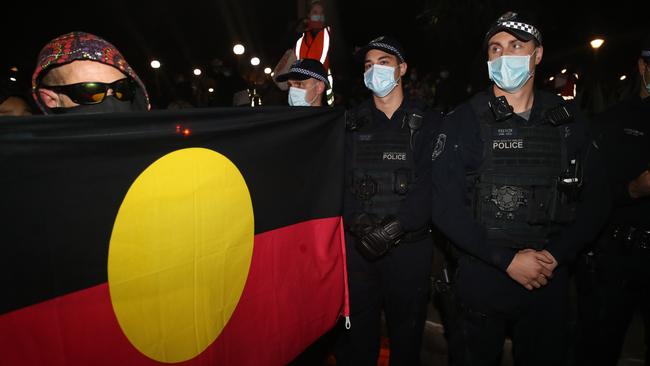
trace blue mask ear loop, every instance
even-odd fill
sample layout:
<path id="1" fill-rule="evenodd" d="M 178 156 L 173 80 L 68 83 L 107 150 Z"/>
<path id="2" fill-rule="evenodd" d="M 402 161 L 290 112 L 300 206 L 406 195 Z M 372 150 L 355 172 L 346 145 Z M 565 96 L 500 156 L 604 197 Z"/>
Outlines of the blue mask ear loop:
<path id="1" fill-rule="evenodd" d="M 534 57 L 535 53 L 536 54 L 538 47 L 535 47 L 534 51 L 531 53 L 530 58 L 531 59 L 533 59 L 533 64 L 534 64 L 532 72 L 529 74 L 531 74 L 530 78 L 534 78 L 535 74 L 536 67 L 536 63 Z"/>
<path id="2" fill-rule="evenodd" d="M 309 102 L 307 103 L 311 106 L 314 101 L 318 98 L 318 94 L 315 94 L 314 98 Z M 313 89 L 317 87 L 318 86 L 317 82 L 312 88 L 309 89 Z"/>

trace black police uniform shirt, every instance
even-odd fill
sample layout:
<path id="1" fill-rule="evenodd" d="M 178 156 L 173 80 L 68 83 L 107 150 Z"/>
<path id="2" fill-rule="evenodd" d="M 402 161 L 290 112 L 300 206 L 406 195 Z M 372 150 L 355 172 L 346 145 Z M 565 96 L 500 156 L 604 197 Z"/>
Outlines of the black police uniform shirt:
<path id="1" fill-rule="evenodd" d="M 479 119 L 470 101 L 461 105 L 444 118 L 440 134 L 436 139 L 432 159 L 433 190 L 432 195 L 432 213 L 433 223 L 466 254 L 505 272 L 512 260 L 517 250 L 501 243 L 487 238 L 485 227 L 473 217 L 471 198 L 473 194 L 473 187 L 468 186 L 467 174 L 479 171 L 483 162 L 484 146 Z M 598 169 L 598 153 L 589 136 L 586 122 L 572 106 L 568 105 L 575 120 L 558 128 L 565 128 L 565 140 L 568 156 L 582 158 L 584 167 L 581 197 L 574 222 L 564 228 L 558 236 L 551 239 L 546 249 L 553 255 L 561 266 L 576 256 L 582 245 L 595 236 L 606 218 L 608 203 L 606 180 L 602 171 Z M 563 102 L 558 96 L 542 91 L 536 91 L 530 116 L 527 120 L 515 114 L 512 118 L 523 125 L 539 123 L 545 111 Z M 485 112 L 489 109 L 487 102 L 493 94 L 491 89 L 474 96 L 485 100 Z"/>
<path id="2" fill-rule="evenodd" d="M 614 202 L 614 208 L 611 219 L 612 224 L 621 224 L 645 226 L 650 226 L 650 198 L 646 197 L 633 199 L 629 196 L 628 184 L 639 176 L 644 171 L 650 169 L 650 97 L 643 99 L 635 96 L 620 103 L 600 114 L 596 119 L 596 127 L 599 131 L 599 142 L 605 159 L 612 183 Z"/>
<path id="3" fill-rule="evenodd" d="M 416 104 L 419 110 L 424 111 L 422 125 L 415 137 L 412 155 L 414 162 L 415 180 L 409 183 L 407 192 L 400 204 L 395 215 L 406 232 L 419 230 L 429 225 L 431 220 L 430 205 L 426 204 L 431 200 L 430 182 L 431 178 L 431 169 L 430 158 L 432 150 L 432 141 L 440 126 L 442 119 L 441 114 L 427 107 L 423 102 L 406 97 L 390 119 L 381 111 L 376 108 L 372 99 L 365 100 L 362 104 L 354 109 L 367 108 L 371 114 L 370 120 L 360 126 L 357 131 L 347 131 L 345 145 L 346 186 L 344 198 L 344 221 L 350 223 L 355 215 L 364 212 L 364 206 L 359 198 L 354 195 L 350 189 L 352 169 L 355 165 L 352 160 L 353 142 L 356 134 L 370 134 L 381 131 L 382 132 L 393 131 L 397 134 L 410 127 L 403 124 L 403 119 L 407 111 L 413 111 Z M 386 169 L 390 169 L 389 164 Z"/>

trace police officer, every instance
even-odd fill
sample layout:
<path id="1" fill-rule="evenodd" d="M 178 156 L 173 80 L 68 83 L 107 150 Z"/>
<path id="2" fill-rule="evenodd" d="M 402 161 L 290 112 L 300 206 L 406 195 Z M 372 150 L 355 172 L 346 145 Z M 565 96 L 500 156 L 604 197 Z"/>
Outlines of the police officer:
<path id="1" fill-rule="evenodd" d="M 650 365 L 650 280 L 650 171 L 650 62 L 650 36 L 643 45 L 638 62 L 638 93 L 600 115 L 597 121 L 603 132 L 602 148 L 607 158 L 607 170 L 611 172 L 614 195 L 614 208 L 607 227 L 592 250 L 587 253 L 580 269 L 577 284 L 580 291 L 579 318 L 582 340 L 578 358 L 582 365 L 617 365 L 627 330 L 636 309 L 640 309 L 644 318 L 646 351 L 645 365 Z"/>
<path id="2" fill-rule="evenodd" d="M 567 263 L 577 255 L 582 241 L 596 235 L 599 225 L 605 218 L 606 201 L 600 203 L 599 198 L 605 199 L 606 181 L 593 175 L 599 170 L 583 167 L 585 155 L 595 156 L 597 152 L 587 137 L 586 125 L 571 107 L 557 96 L 534 89 L 534 73 L 543 56 L 542 35 L 532 22 L 514 12 L 507 12 L 495 22 L 485 36 L 484 45 L 487 52 L 489 77 L 495 83 L 487 90 L 479 93 L 446 116 L 432 154 L 433 166 L 433 222 L 461 251 L 456 278 L 456 293 L 459 302 L 458 329 L 451 334 L 450 352 L 455 365 L 495 365 L 499 362 L 506 335 L 512 336 L 515 365 L 560 365 L 565 358 L 568 287 Z M 582 198 L 581 207 L 575 207 L 578 197 Z"/>
<path id="3" fill-rule="evenodd" d="M 380 345 L 380 321 L 382 308 L 385 316 L 389 339 L 391 365 L 419 365 L 419 356 L 426 313 L 432 257 L 432 245 L 430 227 L 430 207 L 424 203 L 430 199 L 430 160 L 434 127 L 440 123 L 441 117 L 421 103 L 404 96 L 402 80 L 408 69 L 403 49 L 395 39 L 388 37 L 378 37 L 360 49 L 357 54 L 365 65 L 364 83 L 373 93 L 372 97 L 353 110 L 348 111 L 346 146 L 346 189 L 344 208 L 351 315 L 351 329 L 344 332 L 337 354 L 337 365 L 377 365 Z"/>
<path id="4" fill-rule="evenodd" d="M 288 103 L 291 106 L 322 106 L 323 102 L 325 90 L 329 87 L 329 83 L 325 69 L 323 65 L 320 61 L 312 59 L 303 59 L 295 61 L 287 73 L 277 76 L 276 81 L 283 82 L 287 81 L 289 86 Z"/>

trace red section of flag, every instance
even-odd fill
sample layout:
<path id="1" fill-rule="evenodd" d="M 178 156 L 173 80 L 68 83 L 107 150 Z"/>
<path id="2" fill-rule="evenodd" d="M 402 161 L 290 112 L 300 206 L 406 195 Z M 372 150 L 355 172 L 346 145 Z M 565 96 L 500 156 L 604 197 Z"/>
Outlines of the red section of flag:
<path id="1" fill-rule="evenodd" d="M 343 308 L 345 294 L 344 277 L 344 253 L 341 233 L 343 229 L 340 217 L 307 221 L 256 235 L 250 272 L 240 301 L 232 317 L 217 340 L 198 356 L 179 365 L 283 365 L 289 362 L 310 344 L 334 325 Z M 104 284 L 63 296 L 0 316 L 0 365 L 161 365 L 138 352 L 130 343 L 119 327 L 111 306 L 108 285 Z"/>

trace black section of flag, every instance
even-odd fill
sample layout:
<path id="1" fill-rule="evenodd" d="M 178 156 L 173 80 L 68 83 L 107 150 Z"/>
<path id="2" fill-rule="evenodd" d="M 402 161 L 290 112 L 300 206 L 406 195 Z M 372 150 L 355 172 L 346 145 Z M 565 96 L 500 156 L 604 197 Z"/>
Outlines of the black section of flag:
<path id="1" fill-rule="evenodd" d="M 158 111 L 147 113 L 86 116 L 48 116 L 7 120 L 0 123 L 0 192 L 1 228 L 0 283 L 4 292 L 0 302 L 0 314 L 68 293 L 106 282 L 108 246 L 113 225 L 120 205 L 132 183 L 152 162 L 175 150 L 192 147 L 202 147 L 214 150 L 229 158 L 240 170 L 250 190 L 254 210 L 256 234 L 306 220 L 340 215 L 343 175 L 342 158 L 344 126 L 343 113 L 341 109 L 265 107 L 261 108 L 185 110 L 176 112 Z"/>

